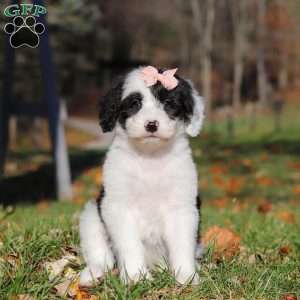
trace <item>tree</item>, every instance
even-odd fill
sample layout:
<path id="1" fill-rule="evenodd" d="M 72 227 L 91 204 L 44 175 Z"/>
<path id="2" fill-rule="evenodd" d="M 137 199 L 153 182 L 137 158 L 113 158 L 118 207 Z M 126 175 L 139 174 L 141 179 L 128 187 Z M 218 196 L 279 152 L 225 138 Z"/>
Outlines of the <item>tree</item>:
<path id="1" fill-rule="evenodd" d="M 204 1 L 194 0 L 190 0 L 193 17 L 194 24 L 198 38 L 198 45 L 201 59 L 202 79 L 203 95 L 206 102 L 206 112 L 208 119 L 212 122 L 213 117 L 212 116 L 212 62 L 211 55 L 213 43 L 213 32 L 215 17 L 215 0 L 208 0 Z"/>
<path id="2" fill-rule="evenodd" d="M 241 106 L 241 88 L 243 76 L 244 65 L 244 61 L 246 49 L 247 22 L 247 0 L 243 0 L 237 1 L 233 0 L 229 0 L 229 6 L 232 19 L 233 35 L 233 60 L 234 64 L 233 77 L 232 100 L 232 106 L 228 110 L 228 122 L 227 127 L 229 136 L 232 138 L 235 134 L 234 118 L 240 110 Z"/>
<path id="3" fill-rule="evenodd" d="M 246 50 L 247 21 L 247 0 L 241 0 L 237 1 L 233 0 L 230 0 L 230 8 L 232 16 L 233 24 L 234 48 L 234 64 L 233 99 L 233 108 L 235 113 L 239 111 L 241 104 L 241 87 L 243 75 L 244 63 L 244 58 Z"/>
<path id="4" fill-rule="evenodd" d="M 265 24 L 266 6 L 266 0 L 257 0 L 258 17 L 257 30 L 257 72 L 258 73 L 257 78 L 257 85 L 258 89 L 259 101 L 261 104 L 265 104 L 267 99 L 267 92 L 268 88 L 265 62 L 266 60 L 265 46 L 266 30 Z"/>

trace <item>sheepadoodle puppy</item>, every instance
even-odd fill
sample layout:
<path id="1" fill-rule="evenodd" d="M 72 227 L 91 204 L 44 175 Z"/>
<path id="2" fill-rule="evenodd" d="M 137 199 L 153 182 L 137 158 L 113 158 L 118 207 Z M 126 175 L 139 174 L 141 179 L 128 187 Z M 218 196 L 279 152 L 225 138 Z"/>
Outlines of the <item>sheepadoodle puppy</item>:
<path id="1" fill-rule="evenodd" d="M 117 263 L 121 277 L 125 282 L 136 281 L 143 276 L 150 278 L 150 270 L 157 265 L 164 263 L 175 276 L 177 282 L 182 284 L 190 281 L 196 284 L 199 280 L 196 270 L 197 233 L 199 221 L 199 212 L 197 208 L 197 174 L 187 136 L 195 137 L 200 131 L 204 116 L 204 103 L 190 81 L 184 79 L 176 74 L 177 69 L 163 71 L 149 66 L 135 69 L 117 82 L 100 103 L 100 125 L 104 132 L 114 131 L 115 135 L 106 157 L 103 168 L 103 187 L 98 200 L 87 203 L 80 217 L 80 234 L 82 253 L 87 266 L 80 274 L 80 284 L 86 286 L 91 285 Z"/>

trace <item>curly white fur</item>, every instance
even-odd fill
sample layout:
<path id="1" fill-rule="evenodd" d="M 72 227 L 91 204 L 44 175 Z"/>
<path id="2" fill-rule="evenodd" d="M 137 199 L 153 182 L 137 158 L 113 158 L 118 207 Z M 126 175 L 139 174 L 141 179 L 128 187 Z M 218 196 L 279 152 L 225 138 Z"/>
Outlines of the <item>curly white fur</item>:
<path id="1" fill-rule="evenodd" d="M 122 99 L 132 92 L 139 91 L 143 96 L 143 107 L 138 113 L 128 119 L 125 130 L 117 123 L 115 137 L 109 150 L 103 167 L 105 195 L 101 203 L 101 210 L 102 222 L 97 210 L 96 203 L 92 201 L 87 204 L 80 218 L 80 233 L 82 253 L 87 265 L 81 273 L 80 281 L 81 285 L 90 285 L 106 271 L 113 267 L 115 258 L 120 270 L 121 277 L 125 282 L 129 279 L 135 281 L 142 275 L 150 277 L 149 271 L 156 265 L 166 261 L 180 284 L 192 280 L 194 284 L 198 282 L 195 264 L 196 240 L 199 216 L 196 206 L 197 188 L 197 174 L 186 133 L 194 136 L 198 134 L 202 123 L 203 115 L 203 105 L 202 98 L 194 91 L 195 111 L 189 125 L 177 120 L 171 120 L 139 77 L 136 70 L 128 75 L 124 85 Z M 146 121 L 155 118 L 159 123 L 159 129 L 156 137 L 148 137 L 144 125 Z"/>

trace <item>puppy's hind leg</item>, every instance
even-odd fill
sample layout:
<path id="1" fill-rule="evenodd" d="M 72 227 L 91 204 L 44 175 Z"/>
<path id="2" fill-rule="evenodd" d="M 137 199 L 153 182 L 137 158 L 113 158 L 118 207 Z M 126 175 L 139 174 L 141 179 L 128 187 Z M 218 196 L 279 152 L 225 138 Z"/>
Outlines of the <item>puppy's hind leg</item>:
<path id="1" fill-rule="evenodd" d="M 98 279 L 103 276 L 104 272 L 108 270 L 113 268 L 114 262 L 114 257 L 110 247 L 106 230 L 99 213 L 96 201 L 89 201 L 86 205 L 80 217 L 80 241 L 82 253 L 85 261 L 87 265 L 85 269 L 81 271 L 80 276 L 80 285 L 85 286 L 91 286 Z"/>

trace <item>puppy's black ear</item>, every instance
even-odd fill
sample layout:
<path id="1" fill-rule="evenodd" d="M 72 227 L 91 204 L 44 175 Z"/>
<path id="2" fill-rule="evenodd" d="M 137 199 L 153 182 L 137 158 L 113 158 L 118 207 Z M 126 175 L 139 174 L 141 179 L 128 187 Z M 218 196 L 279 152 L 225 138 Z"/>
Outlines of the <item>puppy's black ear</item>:
<path id="1" fill-rule="evenodd" d="M 103 132 L 109 132 L 113 130 L 115 128 L 117 120 L 119 115 L 119 111 L 121 100 L 123 90 L 124 78 L 119 78 L 113 85 L 113 86 L 105 96 L 101 98 L 100 103 L 99 122 Z"/>

